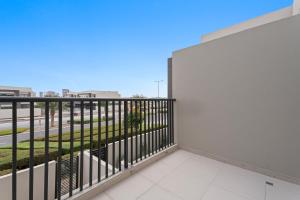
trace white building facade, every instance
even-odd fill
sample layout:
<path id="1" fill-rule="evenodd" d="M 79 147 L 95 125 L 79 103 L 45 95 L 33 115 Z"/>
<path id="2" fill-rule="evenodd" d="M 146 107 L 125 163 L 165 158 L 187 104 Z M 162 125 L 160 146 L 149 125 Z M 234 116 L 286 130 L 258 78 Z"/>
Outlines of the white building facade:
<path id="1" fill-rule="evenodd" d="M 68 97 L 68 98 L 72 97 L 89 98 L 121 98 L 121 96 L 119 92 L 117 91 L 102 91 L 92 90 L 88 91 L 74 92 L 67 89 L 63 89 L 63 93 L 62 91 L 63 97 Z"/>
<path id="2" fill-rule="evenodd" d="M 35 93 L 33 92 L 32 88 L 28 87 L 22 87 L 4 86 L 0 86 L 0 96 L 5 97 L 35 97 Z M 0 109 L 7 109 L 11 108 L 11 104 L 9 103 L 0 103 Z M 27 108 L 29 107 L 29 103 L 21 103 L 17 105 L 19 106 L 17 107 L 22 108 Z"/>

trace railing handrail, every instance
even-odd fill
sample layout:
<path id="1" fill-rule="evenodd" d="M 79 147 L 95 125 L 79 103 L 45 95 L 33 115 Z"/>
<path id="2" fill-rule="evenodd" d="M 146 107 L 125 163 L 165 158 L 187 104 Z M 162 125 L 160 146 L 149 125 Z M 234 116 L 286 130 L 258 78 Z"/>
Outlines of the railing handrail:
<path id="1" fill-rule="evenodd" d="M 33 101 L 37 102 L 52 101 L 133 101 L 139 101 L 148 100 L 152 101 L 159 100 L 163 100 L 176 101 L 176 99 L 174 98 L 104 98 L 84 97 L 40 97 L 0 97 L 0 102 L 20 102 L 24 101 L 28 102 Z"/>

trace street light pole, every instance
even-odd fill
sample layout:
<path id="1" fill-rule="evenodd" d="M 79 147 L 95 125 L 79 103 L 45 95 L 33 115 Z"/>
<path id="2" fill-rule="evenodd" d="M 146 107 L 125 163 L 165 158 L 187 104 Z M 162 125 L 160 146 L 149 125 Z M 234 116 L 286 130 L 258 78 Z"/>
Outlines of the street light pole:
<path id="1" fill-rule="evenodd" d="M 163 80 L 157 80 L 153 82 L 157 83 L 157 87 L 158 99 L 160 96 L 160 82 L 163 82 Z"/>

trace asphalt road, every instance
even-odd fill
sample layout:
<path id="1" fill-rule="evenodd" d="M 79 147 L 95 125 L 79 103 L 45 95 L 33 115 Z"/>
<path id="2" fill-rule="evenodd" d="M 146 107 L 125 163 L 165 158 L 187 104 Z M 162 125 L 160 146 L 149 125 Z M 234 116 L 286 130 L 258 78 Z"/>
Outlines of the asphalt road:
<path id="1" fill-rule="evenodd" d="M 8 135 L 4 136 L 0 136 L 0 147 L 8 146 L 12 145 L 12 135 Z M 23 132 L 25 133 L 21 133 L 17 134 L 17 142 L 25 141 L 30 139 L 30 135 L 29 132 Z M 45 131 L 39 127 L 38 129 L 37 127 L 34 133 L 34 138 L 44 137 L 45 135 Z M 57 135 L 58 133 L 58 128 L 53 128 L 49 129 L 49 135 Z M 70 127 L 71 126 L 67 125 L 63 127 L 62 131 L 63 133 L 68 132 L 70 131 Z M 80 130 L 80 126 L 79 124 L 77 125 L 78 124 L 74 125 L 74 130 Z M 89 128 L 89 124 L 84 124 L 85 128 Z M 98 125 L 97 121 L 95 124 L 94 122 L 94 127 L 97 127 Z M 116 115 L 116 118 L 115 123 L 118 123 L 118 118 Z M 102 124 L 100 125 L 105 126 L 105 121 L 100 123 Z M 109 121 L 109 125 L 111 125 L 113 121 Z M 123 117 L 122 115 L 122 119 L 123 121 Z"/>
<path id="2" fill-rule="evenodd" d="M 4 136 L 0 136 L 0 147 L 8 146 L 12 145 L 12 135 L 8 135 Z M 29 132 L 23 132 L 25 133 L 21 133 L 17 134 L 17 142 L 25 141 L 30 139 L 30 135 Z M 43 130 L 36 131 L 34 133 L 34 138 L 44 137 L 45 135 L 45 131 Z M 58 133 L 58 128 L 51 128 L 53 129 L 49 129 L 49 135 L 57 135 Z M 63 133 L 71 131 L 70 130 L 70 126 L 64 126 L 62 130 Z M 74 130 L 80 130 L 80 125 L 74 125 Z M 89 124 L 85 124 L 85 128 L 89 128 Z M 105 122 L 101 122 L 101 125 L 105 126 Z M 98 126 L 98 123 L 94 123 L 94 127 Z M 109 121 L 109 125 L 111 125 L 113 121 Z M 118 123 L 118 120 L 116 120 L 116 123 Z"/>

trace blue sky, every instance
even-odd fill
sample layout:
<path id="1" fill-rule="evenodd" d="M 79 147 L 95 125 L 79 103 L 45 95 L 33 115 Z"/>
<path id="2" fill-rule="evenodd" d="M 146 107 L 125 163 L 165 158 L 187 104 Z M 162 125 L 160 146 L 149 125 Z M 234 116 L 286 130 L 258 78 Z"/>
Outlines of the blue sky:
<path id="1" fill-rule="evenodd" d="M 153 80 L 165 80 L 162 89 L 164 95 L 166 95 L 167 77 L 167 58 L 171 56 L 172 51 L 199 43 L 201 34 L 208 33 L 287 6 L 292 5 L 292 0 L 217 0 L 213 1 L 195 0 L 46 0 L 0 0 L 0 70 L 1 74 L 0 85 L 26 86 L 31 87 L 36 91 L 43 91 L 52 90 L 60 92 L 62 88 L 68 88 L 72 90 L 118 90 L 124 96 L 130 96 L 134 94 L 142 94 L 149 97 L 156 96 L 156 86 Z"/>

